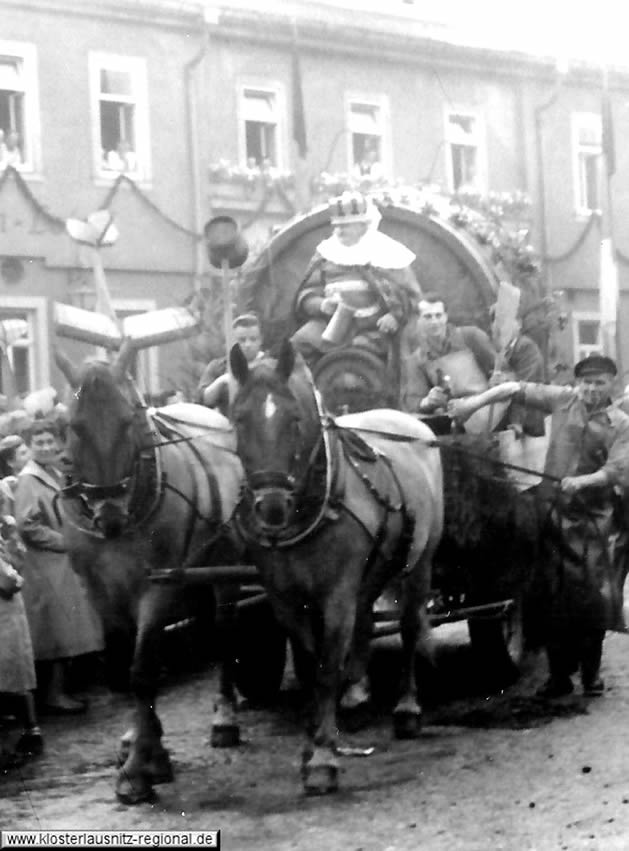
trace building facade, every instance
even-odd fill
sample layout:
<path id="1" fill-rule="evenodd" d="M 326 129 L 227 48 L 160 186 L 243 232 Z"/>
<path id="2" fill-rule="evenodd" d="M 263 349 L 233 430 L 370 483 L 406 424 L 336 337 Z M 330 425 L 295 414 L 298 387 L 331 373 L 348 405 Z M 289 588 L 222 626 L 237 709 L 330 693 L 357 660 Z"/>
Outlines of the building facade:
<path id="1" fill-rule="evenodd" d="M 96 302 L 89 253 L 66 234 L 65 221 L 71 217 L 83 220 L 101 207 L 110 209 L 120 235 L 115 244 L 101 250 L 114 307 L 123 316 L 184 302 L 204 269 L 200 262 L 199 217 L 193 207 L 195 174 L 188 139 L 191 66 L 205 39 L 205 22 L 198 6 L 161 2 L 107 2 L 97 5 L 71 1 L 0 2 L 3 23 L 0 38 L 0 126 L 4 140 L 0 149 L 0 317 L 25 319 L 28 331 L 7 349 L 17 393 L 58 382 L 49 352 L 54 329 L 52 315 L 54 302 L 65 302 L 91 310 Z M 138 377 L 149 392 L 170 386 L 162 364 L 173 360 L 166 351 L 148 350 L 139 358 Z M 68 341 L 63 343 L 76 358 L 88 354 L 91 348 Z M 9 140 L 17 140 L 17 150 L 7 151 Z"/>
<path id="2" fill-rule="evenodd" d="M 615 173 L 608 179 L 603 149 L 603 80 L 600 68 L 578 60 L 560 69 L 553 57 L 499 50 L 466 41 L 391 4 L 386 14 L 360 14 L 356 9 L 292 2 L 290 14 L 255 11 L 235 1 L 209 25 L 211 47 L 207 67 L 208 94 L 207 131 L 213 164 L 210 169 L 209 206 L 214 212 L 229 212 L 248 226 L 257 243 L 256 224 L 265 230 L 284 215 L 326 199 L 326 174 L 356 181 L 366 176 L 409 185 L 435 184 L 446 192 L 526 193 L 531 200 L 530 223 L 533 243 L 542 256 L 546 291 L 555 294 L 566 320 L 559 344 L 567 364 L 601 346 L 599 295 L 601 237 L 613 226 L 620 283 L 619 329 L 629 323 L 628 281 L 629 237 L 623 233 L 628 201 L 629 161 L 620 148 L 616 151 Z M 615 140 L 622 139 L 628 123 L 629 71 L 610 68 L 608 87 Z M 304 161 L 295 144 L 295 85 L 300 85 L 309 151 Z M 299 192 L 283 192 L 281 174 L 291 169 Z M 620 335 L 622 361 L 629 366 L 629 340 Z M 276 168 L 280 190 L 263 173 Z M 299 77 L 295 76 L 294 50 L 299 54 Z"/>
<path id="3" fill-rule="evenodd" d="M 628 203 L 629 161 L 618 148 L 613 176 L 607 181 L 603 148 L 600 71 L 580 62 L 560 73 L 552 59 L 476 45 L 449 36 L 447 29 L 417 18 L 314 3 L 269 4 L 267 9 L 246 0 L 219 3 L 166 0 L 105 0 L 98 7 L 75 0 L 0 0 L 3 22 L 0 53 L 0 319 L 24 318 L 28 330 L 6 350 L 18 393 L 58 381 L 50 358 L 54 301 L 92 308 L 95 298 L 89 256 L 65 231 L 67 218 L 84 219 L 98 208 L 110 208 L 120 234 L 116 244 L 101 251 L 113 303 L 122 316 L 184 302 L 195 289 L 214 286 L 200 236 L 205 220 L 225 213 L 237 219 L 255 254 L 275 226 L 324 199 L 339 180 L 435 184 L 447 191 L 529 194 L 533 240 L 543 257 L 547 291 L 558 293 L 568 318 L 563 341 L 569 361 L 599 346 L 599 250 L 601 237 L 613 223 L 621 283 L 620 328 L 629 324 L 629 303 L 626 296 L 629 239 L 624 233 Z M 156 392 L 176 385 L 186 357 L 184 346 L 172 344 L 142 352 L 139 376 L 145 389 Z M 612 68 L 609 82 L 616 140 L 628 129 L 629 74 Z M 78 357 L 90 349 L 69 340 L 66 348 Z M 629 341 L 622 360 L 629 364 Z"/>

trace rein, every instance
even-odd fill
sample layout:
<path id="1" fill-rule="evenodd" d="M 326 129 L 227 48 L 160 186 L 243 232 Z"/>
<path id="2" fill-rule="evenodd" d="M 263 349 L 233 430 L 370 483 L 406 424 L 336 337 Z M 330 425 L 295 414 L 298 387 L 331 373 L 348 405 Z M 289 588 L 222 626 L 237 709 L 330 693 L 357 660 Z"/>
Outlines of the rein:
<path id="1" fill-rule="evenodd" d="M 561 484 L 562 478 L 547 473 L 541 472 L 519 465 L 497 459 L 488 459 L 486 455 L 475 452 L 465 447 L 442 441 L 436 437 L 430 440 L 410 435 L 403 435 L 355 426 L 349 427 L 339 425 L 333 417 L 328 414 L 324 426 L 326 428 L 342 430 L 346 429 L 381 437 L 397 442 L 422 443 L 429 448 L 438 448 L 466 455 L 472 458 L 494 464 L 501 467 L 541 478 L 556 484 Z"/>

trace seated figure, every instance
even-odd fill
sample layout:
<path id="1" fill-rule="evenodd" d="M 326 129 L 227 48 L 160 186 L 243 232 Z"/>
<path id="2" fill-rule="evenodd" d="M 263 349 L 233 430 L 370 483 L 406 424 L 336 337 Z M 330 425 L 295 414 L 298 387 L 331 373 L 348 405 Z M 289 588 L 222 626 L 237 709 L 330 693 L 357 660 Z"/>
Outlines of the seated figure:
<path id="1" fill-rule="evenodd" d="M 296 295 L 295 317 L 302 324 L 291 340 L 311 367 L 321 355 L 338 348 L 350 345 L 363 347 L 386 359 L 389 352 L 391 338 L 401 330 L 414 310 L 420 295 L 420 290 L 411 267 L 415 255 L 399 242 L 378 231 L 380 212 L 359 192 L 347 192 L 330 202 L 330 216 L 334 234 L 319 244 Z"/>

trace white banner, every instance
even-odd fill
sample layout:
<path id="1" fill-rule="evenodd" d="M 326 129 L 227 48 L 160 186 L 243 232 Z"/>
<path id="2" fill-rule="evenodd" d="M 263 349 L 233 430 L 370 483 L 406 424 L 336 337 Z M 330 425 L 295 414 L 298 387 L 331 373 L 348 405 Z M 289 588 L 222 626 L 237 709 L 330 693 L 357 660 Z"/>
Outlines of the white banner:
<path id="1" fill-rule="evenodd" d="M 611 238 L 606 238 L 601 241 L 599 294 L 600 300 L 600 310 L 601 340 L 604 354 L 615 359 L 617 355 L 616 336 L 617 328 L 616 329 L 618 306 L 618 273 Z"/>

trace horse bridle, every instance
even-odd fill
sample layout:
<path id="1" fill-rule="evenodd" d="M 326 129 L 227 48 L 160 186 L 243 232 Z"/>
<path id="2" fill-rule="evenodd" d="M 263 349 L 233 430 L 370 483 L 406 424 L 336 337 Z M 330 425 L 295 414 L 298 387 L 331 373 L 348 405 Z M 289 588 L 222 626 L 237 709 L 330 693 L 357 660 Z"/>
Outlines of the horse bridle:
<path id="1" fill-rule="evenodd" d="M 133 478 L 132 474 L 111 485 L 100 486 L 81 481 L 74 481 L 60 490 L 64 497 L 83 497 L 88 501 L 113 499 L 120 498 L 126 495 Z"/>
<path id="2" fill-rule="evenodd" d="M 331 474 L 329 460 L 329 448 L 327 444 L 327 431 L 328 415 L 324 412 L 320 394 L 314 389 L 320 428 L 316 439 L 303 468 L 305 473 L 298 479 L 294 474 L 266 469 L 246 473 L 243 485 L 243 502 L 248 495 L 254 509 L 263 502 L 266 496 L 279 492 L 283 493 L 287 503 L 292 506 L 299 495 L 305 491 L 310 471 L 323 444 L 328 460 L 326 474 L 326 491 L 322 510 L 306 530 L 295 536 L 280 542 L 275 538 L 274 545 L 285 546 L 291 545 L 312 532 L 319 522 L 327 504 L 331 488 Z M 286 529 L 288 524 L 275 527 L 258 522 L 263 531 L 276 536 Z M 296 451 L 292 460 L 295 467 L 300 461 L 301 453 Z"/>
<path id="3" fill-rule="evenodd" d="M 59 491 L 62 499 L 79 499 L 87 511 L 93 516 L 93 503 L 126 499 L 131 501 L 139 472 L 143 455 L 149 447 L 138 442 L 134 455 L 131 472 L 114 483 L 107 485 L 97 485 L 81 480 L 73 480 L 70 473 L 68 484 Z M 136 386 L 131 382 L 133 398 L 130 402 L 133 408 L 133 417 L 134 421 L 141 418 L 143 423 L 148 425 L 146 417 L 147 408 Z M 128 504 L 127 506 L 130 516 L 132 513 Z"/>

